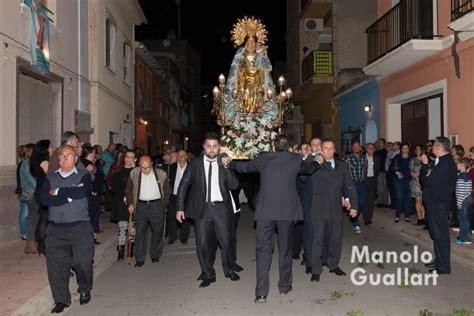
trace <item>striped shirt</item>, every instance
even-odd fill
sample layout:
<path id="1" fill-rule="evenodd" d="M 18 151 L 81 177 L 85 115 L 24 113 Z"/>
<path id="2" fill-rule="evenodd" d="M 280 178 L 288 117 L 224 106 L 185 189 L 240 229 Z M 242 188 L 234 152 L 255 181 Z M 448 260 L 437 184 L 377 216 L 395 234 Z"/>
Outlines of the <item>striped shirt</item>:
<path id="1" fill-rule="evenodd" d="M 459 209 L 461 207 L 465 199 L 471 195 L 472 191 L 472 181 L 468 173 L 467 172 L 463 172 L 458 175 L 456 186 L 456 201 Z"/>

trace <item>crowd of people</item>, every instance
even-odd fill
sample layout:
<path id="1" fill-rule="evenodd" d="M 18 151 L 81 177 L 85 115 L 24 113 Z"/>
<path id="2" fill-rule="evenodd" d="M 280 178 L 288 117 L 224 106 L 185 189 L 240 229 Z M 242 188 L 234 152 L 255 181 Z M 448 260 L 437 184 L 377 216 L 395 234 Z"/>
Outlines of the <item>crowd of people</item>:
<path id="1" fill-rule="evenodd" d="M 48 275 L 55 303 L 52 312 L 59 313 L 72 303 L 68 287 L 69 275 L 74 273 L 78 281 L 81 305 L 89 302 L 92 285 L 92 264 L 95 244 L 99 244 L 100 215 L 107 210 L 111 211 L 111 221 L 117 224 L 117 261 L 135 258 L 135 267 L 141 268 L 145 263 L 148 251 L 152 263 L 158 263 L 162 255 L 165 237 L 170 245 L 179 240 L 183 245 L 188 242 L 191 226 L 195 227 L 197 255 L 201 269 L 200 287 L 206 287 L 217 281 L 214 266 L 216 251 L 220 247 L 224 276 L 236 282 L 243 268 L 237 263 L 237 231 L 241 201 L 246 200 L 250 209 L 255 212 L 257 270 L 256 303 L 265 302 L 269 291 L 269 270 L 273 249 L 272 240 L 277 233 L 280 256 L 279 292 L 285 294 L 292 290 L 292 259 L 301 258 L 312 281 L 319 281 L 325 265 L 338 276 L 346 275 L 339 267 L 342 244 L 343 213 L 347 212 L 353 232 L 362 234 L 361 221 L 367 226 L 374 222 L 374 207 L 394 209 L 394 222 L 399 224 L 402 214 L 405 222 L 411 222 L 411 216 L 416 214 L 416 224 L 428 230 L 434 242 L 435 261 L 427 265 L 439 274 L 450 273 L 450 246 L 448 225 L 460 232 L 455 242 L 460 245 L 471 244 L 474 167 L 474 146 L 466 153 L 461 145 L 452 146 L 444 136 L 413 147 L 408 143 L 388 142 L 383 138 L 363 146 L 359 140 L 353 140 L 350 153 L 339 156 L 332 140 L 315 137 L 307 143 L 290 147 L 286 136 L 280 135 L 274 141 L 274 153 L 262 153 L 253 161 L 235 161 L 220 153 L 220 139 L 216 133 L 208 133 L 204 139 L 202 153 L 196 157 L 190 152 L 169 150 L 159 157 L 150 157 L 140 148 L 129 149 L 121 144 L 109 144 L 104 151 L 100 145 L 81 143 L 78 134 L 69 131 L 64 133 L 60 148 L 53 149 L 49 140 L 21 146 L 18 151 L 17 188 L 20 203 L 19 212 L 20 235 L 26 242 L 24 253 L 29 254 L 44 254 L 47 259 Z M 146 233 L 149 226 L 152 233 L 149 248 Z"/>

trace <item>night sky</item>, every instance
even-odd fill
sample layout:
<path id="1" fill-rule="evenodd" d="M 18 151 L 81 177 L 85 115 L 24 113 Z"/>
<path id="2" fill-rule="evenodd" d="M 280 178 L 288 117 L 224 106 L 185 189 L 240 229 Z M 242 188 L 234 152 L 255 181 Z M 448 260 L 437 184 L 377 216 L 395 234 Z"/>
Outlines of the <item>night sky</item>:
<path id="1" fill-rule="evenodd" d="M 237 19 L 246 16 L 254 16 L 260 19 L 266 26 L 268 33 L 269 56 L 273 65 L 277 61 L 286 61 L 286 43 L 285 39 L 286 27 L 286 0 L 265 1 L 259 0 L 218 1 L 212 0 L 181 0 L 181 38 L 187 39 L 201 51 L 202 66 L 201 67 L 203 83 L 214 85 L 217 81 L 217 77 L 221 72 L 227 75 L 235 50 L 230 38 L 230 32 Z M 148 25 L 137 27 L 136 37 L 137 41 L 147 39 L 165 39 L 170 29 L 174 30 L 177 37 L 178 34 L 178 13 L 175 0 L 138 0 L 148 20 Z"/>

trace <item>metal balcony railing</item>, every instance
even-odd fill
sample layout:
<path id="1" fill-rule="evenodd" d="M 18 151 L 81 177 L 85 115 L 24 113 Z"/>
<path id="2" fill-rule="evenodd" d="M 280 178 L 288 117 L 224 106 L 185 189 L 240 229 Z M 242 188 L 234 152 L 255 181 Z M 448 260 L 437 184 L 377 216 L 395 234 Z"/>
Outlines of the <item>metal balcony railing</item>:
<path id="1" fill-rule="evenodd" d="M 433 28 L 433 0 L 401 0 L 396 5 L 366 29 L 368 50 L 368 64 L 369 64 L 412 39 L 431 39 L 435 36 Z"/>
<path id="2" fill-rule="evenodd" d="M 451 0 L 451 21 L 453 21 L 457 19 L 474 10 L 474 1 L 472 0 Z"/>
<path id="3" fill-rule="evenodd" d="M 300 12 L 303 11 L 303 10 L 306 6 L 311 0 L 300 0 Z"/>
<path id="4" fill-rule="evenodd" d="M 303 59 L 301 68 L 302 78 L 303 82 L 314 76 L 333 76 L 333 51 L 317 50 L 313 50 L 310 54 Z"/>

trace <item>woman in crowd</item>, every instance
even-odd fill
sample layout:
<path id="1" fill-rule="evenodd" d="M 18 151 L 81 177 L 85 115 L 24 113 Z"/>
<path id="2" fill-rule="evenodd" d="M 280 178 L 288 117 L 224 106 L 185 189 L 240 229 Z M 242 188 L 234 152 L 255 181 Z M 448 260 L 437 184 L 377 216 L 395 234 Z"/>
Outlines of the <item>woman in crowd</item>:
<path id="1" fill-rule="evenodd" d="M 464 157 L 465 153 L 464 147 L 462 145 L 458 144 L 451 147 L 451 155 L 456 164 L 457 163 L 458 163 L 460 159 Z"/>
<path id="2" fill-rule="evenodd" d="M 20 145 L 17 149 L 17 163 L 18 163 L 16 171 L 17 185 L 15 190 L 15 194 L 17 194 L 19 199 L 19 211 L 18 218 L 20 237 L 22 240 L 26 240 L 26 219 L 28 214 L 28 210 L 26 202 L 21 197 L 22 192 L 21 183 L 20 170 L 25 158 L 24 146 Z"/>
<path id="3" fill-rule="evenodd" d="M 37 221 L 35 236 L 36 234 L 37 247 L 38 253 L 44 255 L 46 254 L 45 239 L 45 233 L 48 222 L 48 207 L 41 205 L 41 189 L 47 173 L 49 164 L 49 159 L 54 150 L 53 149 L 49 140 L 41 140 L 36 143 L 30 161 L 30 171 L 36 181 L 36 185 L 34 195 L 35 201 L 38 205 L 36 210 L 30 208 L 29 211 L 28 221 L 30 225 L 30 213 L 32 222 L 34 219 L 34 212 L 40 215 Z"/>
<path id="4" fill-rule="evenodd" d="M 100 181 L 100 175 L 97 174 L 95 164 L 96 154 L 92 146 L 86 143 L 83 147 L 82 152 L 80 159 L 81 162 L 91 175 L 90 177 L 94 179 L 91 184 L 91 194 L 88 200 L 89 215 L 91 223 L 95 231 L 94 223 L 96 218 L 100 213 L 100 202 L 99 198 L 98 193 L 101 189 L 101 185 L 103 185 L 103 181 Z M 94 244 L 101 244 L 97 239 L 96 233 L 94 232 Z"/>
<path id="5" fill-rule="evenodd" d="M 422 166 L 421 159 L 421 155 L 425 154 L 425 150 L 422 145 L 418 144 L 415 148 L 415 156 L 410 159 L 409 167 L 412 179 L 410 180 L 411 197 L 415 199 L 415 204 L 416 212 L 418 217 L 417 226 L 424 225 L 425 221 L 425 210 L 422 201 L 422 191 L 419 178 L 420 172 Z"/>
<path id="6" fill-rule="evenodd" d="M 134 151 L 128 149 L 124 154 L 122 163 L 120 164 L 122 167 L 112 174 L 112 180 L 111 189 L 113 197 L 112 220 L 117 223 L 118 231 L 118 239 L 117 252 L 118 252 L 117 261 L 124 260 L 125 248 L 128 232 L 130 216 L 127 205 L 125 202 L 125 188 L 131 171 L 135 166 L 137 160 Z M 132 222 L 132 231 L 130 232 L 131 240 L 131 249 L 129 249 L 129 253 L 133 256 L 134 232 L 134 227 Z"/>
<path id="7" fill-rule="evenodd" d="M 20 183 L 21 184 L 20 203 L 25 205 L 26 211 L 24 229 L 26 240 L 24 252 L 28 254 L 30 253 L 37 254 L 35 242 L 35 231 L 38 219 L 38 205 L 35 200 L 34 195 L 36 184 L 36 180 L 32 175 L 30 169 L 30 161 L 35 144 L 28 144 L 23 146 L 24 158 L 19 171 Z M 22 221 L 20 217 L 20 226 Z M 32 210 L 29 213 L 28 210 Z"/>
<path id="8" fill-rule="evenodd" d="M 410 148 L 408 143 L 403 143 L 401 147 L 400 153 L 395 156 L 392 160 L 390 164 L 389 171 L 392 175 L 393 183 L 395 191 L 395 207 L 396 213 L 395 222 L 399 223 L 400 219 L 400 215 L 403 210 L 406 222 L 410 222 L 410 199 L 411 195 L 410 188 L 410 182 L 412 177 L 410 172 L 409 163 L 411 158 L 410 153 Z"/>

